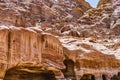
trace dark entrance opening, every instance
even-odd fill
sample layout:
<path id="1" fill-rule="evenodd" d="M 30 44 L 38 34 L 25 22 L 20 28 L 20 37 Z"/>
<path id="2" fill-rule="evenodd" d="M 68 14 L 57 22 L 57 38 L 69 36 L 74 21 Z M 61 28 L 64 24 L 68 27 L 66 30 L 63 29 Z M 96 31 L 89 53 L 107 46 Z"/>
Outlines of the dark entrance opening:
<path id="1" fill-rule="evenodd" d="M 68 59 L 69 60 L 64 60 L 64 63 L 66 67 L 63 71 L 62 69 L 62 71 L 65 77 L 65 78 L 73 80 L 76 80 L 74 68 L 74 62 L 72 60 Z"/>
<path id="2" fill-rule="evenodd" d="M 84 74 L 81 78 L 80 80 L 95 80 L 95 76 L 91 74 Z"/>
<path id="3" fill-rule="evenodd" d="M 6 72 L 5 77 L 3 80 L 49 80 L 47 79 L 52 80 L 56 80 L 54 73 L 51 71 L 45 70 L 47 71 L 42 71 L 41 69 L 40 73 L 38 69 L 38 72 L 36 68 L 36 70 L 31 70 L 33 69 L 29 70 L 30 69 L 26 68 L 22 70 L 23 69 L 19 70 L 17 68 L 13 68 L 11 69 L 10 69 Z"/>
<path id="4" fill-rule="evenodd" d="M 93 74 L 91 77 L 91 80 L 95 80 L 95 76 Z"/>
<path id="5" fill-rule="evenodd" d="M 120 80 L 120 72 L 117 73 L 119 74 L 113 76 L 112 78 L 111 76 L 111 80 Z"/>
<path id="6" fill-rule="evenodd" d="M 107 80 L 105 75 L 103 73 L 102 78 L 103 80 Z"/>

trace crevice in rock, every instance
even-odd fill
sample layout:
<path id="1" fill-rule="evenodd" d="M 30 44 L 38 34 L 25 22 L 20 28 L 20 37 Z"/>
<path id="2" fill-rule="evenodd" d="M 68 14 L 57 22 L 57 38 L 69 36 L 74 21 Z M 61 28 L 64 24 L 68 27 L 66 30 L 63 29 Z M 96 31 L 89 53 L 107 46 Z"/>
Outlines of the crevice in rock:
<path id="1" fill-rule="evenodd" d="M 8 35 L 8 48 L 7 61 L 8 62 L 7 66 L 8 68 L 10 61 L 10 44 L 11 40 L 10 37 L 11 39 L 11 34 L 9 30 Z"/>
<path id="2" fill-rule="evenodd" d="M 92 74 L 84 74 L 81 78 L 80 80 L 95 80 L 95 76 Z"/>
<path id="3" fill-rule="evenodd" d="M 41 71 L 35 69 L 41 69 L 39 68 L 34 67 L 36 68 L 21 68 L 19 67 L 20 68 L 16 67 L 13 68 L 12 68 L 8 70 L 7 71 L 3 80 L 49 80 L 47 79 L 52 80 L 56 80 L 55 75 L 53 72 L 54 71 L 46 70 L 39 70 Z"/>
<path id="4" fill-rule="evenodd" d="M 63 73 L 66 79 L 76 80 L 76 78 L 74 68 L 74 62 L 72 60 L 68 59 L 69 60 L 64 60 L 64 65 L 65 63 L 66 68 L 62 70 Z"/>

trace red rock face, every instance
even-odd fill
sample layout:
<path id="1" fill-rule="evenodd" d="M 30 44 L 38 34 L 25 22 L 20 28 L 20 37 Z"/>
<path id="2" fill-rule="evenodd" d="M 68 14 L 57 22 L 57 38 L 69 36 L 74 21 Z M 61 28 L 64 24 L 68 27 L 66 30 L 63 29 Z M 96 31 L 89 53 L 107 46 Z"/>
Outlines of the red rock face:
<path id="1" fill-rule="evenodd" d="M 112 0 L 100 0 L 98 4 L 98 7 L 107 3 L 112 2 Z"/>
<path id="2" fill-rule="evenodd" d="M 32 65 L 41 65 L 42 61 L 43 63 L 47 58 L 51 63 L 46 63 L 46 65 L 55 64 L 56 68 L 64 68 L 63 61 L 64 57 L 63 56 L 63 49 L 61 44 L 58 39 L 51 35 L 47 34 L 42 34 L 42 31 L 34 28 L 18 28 L 14 27 L 10 28 L 6 28 L 2 27 L 4 28 L 0 30 L 1 43 L 1 47 L 0 50 L 1 54 L 0 61 L 1 59 L 0 65 L 1 63 L 1 69 L 0 67 L 1 72 L 0 76 L 2 77 L 5 75 L 1 73 L 3 72 L 3 73 L 7 70 L 13 67 L 23 65 L 27 65 L 25 64 Z M 55 56 L 51 56 L 47 57 L 47 56 L 48 55 L 53 55 Z M 46 52 L 43 50 L 47 50 Z M 51 67 L 53 66 L 49 66 L 47 67 Z M 55 59 L 52 58 L 56 57 L 55 58 Z M 53 43 L 54 41 L 54 45 Z M 44 54 L 48 54 L 46 55 Z M 43 57 L 43 61 L 42 60 Z M 55 60 L 56 59 L 58 60 Z M 61 63 L 58 63 L 59 62 Z M 59 67 L 60 66 L 62 67 Z"/>
<path id="3" fill-rule="evenodd" d="M 1 26 L 2 24 L 7 25 L 13 25 L 19 27 L 26 27 L 35 26 L 36 24 L 37 23 L 47 21 L 52 22 L 61 21 L 62 18 L 67 16 L 69 14 L 73 16 L 74 16 L 74 18 L 82 16 L 85 11 L 91 8 L 91 6 L 87 3 L 84 1 L 83 2 L 77 1 L 60 1 L 60 4 L 59 1 L 57 2 L 51 0 L 39 1 L 26 1 L 28 0 L 24 1 L 11 1 L 13 0 L 5 1 L 3 0 L 0 5 L 1 9 L 1 13 L 0 11 L 1 17 L 0 15 Z M 82 3 L 83 4 L 82 6 L 84 7 L 81 7 L 81 5 Z M 64 5 L 67 4 L 68 4 L 68 6 Z M 70 6 L 73 5 L 73 7 Z M 75 6 L 76 5 L 78 6 Z"/>
<path id="4" fill-rule="evenodd" d="M 117 0 L 100 0 L 97 8 L 93 8 L 84 0 L 60 0 L 56 1 L 52 0 L 12 0 L 1 0 L 0 3 L 0 78 L 7 80 L 23 80 L 21 79 L 28 80 L 30 79 L 35 80 L 48 80 L 48 78 L 51 80 L 61 79 L 63 78 L 75 80 L 84 80 L 88 79 L 93 80 L 102 80 L 106 79 L 109 80 L 112 78 L 117 78 L 113 75 L 115 75 L 119 72 L 120 60 L 119 52 L 120 42 L 119 35 L 120 37 L 119 26 L 119 11 L 120 13 L 119 6 L 120 2 Z"/>

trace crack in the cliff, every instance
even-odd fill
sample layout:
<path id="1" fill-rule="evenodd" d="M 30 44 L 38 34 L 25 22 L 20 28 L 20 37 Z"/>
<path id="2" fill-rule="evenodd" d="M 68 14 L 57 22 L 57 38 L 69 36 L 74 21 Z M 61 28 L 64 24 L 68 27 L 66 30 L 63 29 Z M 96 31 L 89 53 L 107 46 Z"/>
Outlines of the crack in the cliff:
<path id="1" fill-rule="evenodd" d="M 7 56 L 7 60 L 8 64 L 7 62 L 7 69 L 10 63 L 10 49 L 11 39 L 10 41 L 11 33 L 9 29 L 8 36 L 8 51 Z"/>

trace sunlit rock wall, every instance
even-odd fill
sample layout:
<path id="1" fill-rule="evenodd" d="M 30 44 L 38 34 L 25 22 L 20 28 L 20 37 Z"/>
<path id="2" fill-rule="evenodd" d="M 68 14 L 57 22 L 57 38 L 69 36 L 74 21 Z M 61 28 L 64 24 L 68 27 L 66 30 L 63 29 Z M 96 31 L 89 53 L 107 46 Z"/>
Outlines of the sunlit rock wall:
<path id="1" fill-rule="evenodd" d="M 56 63 L 56 66 L 59 65 L 61 65 L 61 67 L 56 67 L 57 68 L 64 68 L 63 61 L 64 57 L 63 56 L 63 49 L 61 43 L 54 36 L 47 34 L 42 33 L 42 31 L 38 29 L 32 28 L 25 28 L 7 27 L 4 26 L 0 28 L 0 77 L 4 77 L 5 71 L 11 68 L 16 66 L 30 64 L 29 66 L 33 65 L 35 66 L 40 64 L 41 65 L 44 61 L 44 60 L 43 61 L 41 55 L 42 57 L 43 50 L 47 49 L 46 50 L 48 51 L 44 52 L 46 54 L 47 54 L 46 56 L 43 54 L 44 55 L 44 59 L 47 59 L 52 62 L 46 64 L 49 64 L 53 62 L 59 61 L 62 63 Z M 50 60 L 49 58 L 45 57 L 52 54 L 52 55 L 56 55 L 54 57 L 50 57 L 51 59 L 55 57 L 56 57 L 56 60 Z M 55 65 L 53 66 L 47 66 L 50 67 L 54 67 Z M 52 52 L 56 52 L 53 54 L 52 53 Z M 49 51 L 49 53 L 46 52 Z M 46 45 L 47 47 L 44 46 Z"/>

